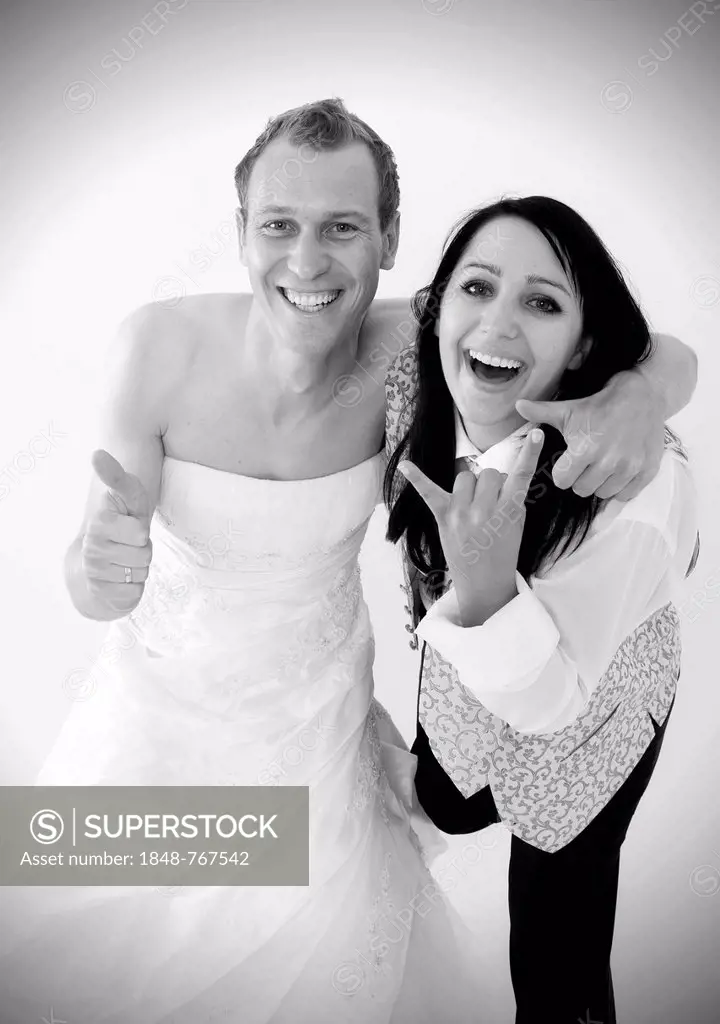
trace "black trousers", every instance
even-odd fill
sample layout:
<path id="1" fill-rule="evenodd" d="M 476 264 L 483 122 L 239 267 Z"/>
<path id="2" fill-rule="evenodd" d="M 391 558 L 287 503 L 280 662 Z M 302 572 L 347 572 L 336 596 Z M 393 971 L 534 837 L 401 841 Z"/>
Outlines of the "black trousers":
<path id="1" fill-rule="evenodd" d="M 517 1008 L 515 1024 L 577 1024 L 577 1020 L 617 1024 L 610 962 L 618 887 L 620 850 L 631 820 L 653 772 L 670 714 L 660 728 L 653 720 L 655 736 L 636 767 L 610 801 L 583 832 L 555 854 L 542 851 L 512 835 L 509 873 L 510 967 Z M 418 724 L 418 736 L 411 750 L 419 757 L 416 781 L 418 799 L 440 830 L 453 834 L 473 832 L 500 820 L 489 786 L 466 800 L 439 765 L 430 748 L 426 734 Z"/>

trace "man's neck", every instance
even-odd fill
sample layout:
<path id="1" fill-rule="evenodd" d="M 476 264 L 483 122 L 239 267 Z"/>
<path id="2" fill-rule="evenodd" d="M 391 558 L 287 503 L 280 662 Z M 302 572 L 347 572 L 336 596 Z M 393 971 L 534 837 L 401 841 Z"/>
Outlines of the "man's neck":
<path id="1" fill-rule="evenodd" d="M 276 421 L 299 418 L 319 412 L 332 401 L 343 380 L 357 371 L 361 330 L 339 337 L 324 350 L 290 348 L 273 334 L 260 311 L 253 307 L 247 320 L 245 343 L 245 361 L 255 380 L 262 381 L 264 405 Z"/>

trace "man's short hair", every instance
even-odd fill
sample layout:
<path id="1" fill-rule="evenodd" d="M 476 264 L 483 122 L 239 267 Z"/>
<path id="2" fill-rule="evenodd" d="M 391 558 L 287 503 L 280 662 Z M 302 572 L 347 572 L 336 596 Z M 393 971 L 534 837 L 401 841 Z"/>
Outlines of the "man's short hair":
<path id="1" fill-rule="evenodd" d="M 347 110 L 341 99 L 333 98 L 310 103 L 291 109 L 269 120 L 265 128 L 237 166 L 234 175 L 241 213 L 245 220 L 247 209 L 247 190 L 251 173 L 256 161 L 265 148 L 276 138 L 283 136 L 299 146 L 308 146 L 316 151 L 336 149 L 356 142 L 362 142 L 369 148 L 377 170 L 379 185 L 379 217 L 381 229 L 385 230 L 397 212 L 400 199 L 398 174 L 394 154 L 388 145 L 363 121 Z"/>

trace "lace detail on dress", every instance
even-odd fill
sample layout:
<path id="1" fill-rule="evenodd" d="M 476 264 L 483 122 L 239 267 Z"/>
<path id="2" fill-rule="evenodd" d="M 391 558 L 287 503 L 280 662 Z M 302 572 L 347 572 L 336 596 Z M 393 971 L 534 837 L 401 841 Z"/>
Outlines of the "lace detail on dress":
<path id="1" fill-rule="evenodd" d="M 408 825 L 408 832 L 410 841 L 413 847 L 420 857 L 424 866 L 429 870 L 429 865 L 430 857 L 420 837 L 413 828 L 411 819 Z M 385 707 L 376 700 L 374 700 L 373 705 L 375 737 L 378 743 L 379 749 L 379 742 L 377 722 L 381 722 L 386 723 L 391 729 L 396 730 L 391 716 Z M 388 786 L 392 785 L 384 772 L 385 780 Z M 412 783 L 412 791 L 414 794 L 414 780 Z M 410 808 L 406 806 L 406 810 L 410 813 Z M 402 799 L 401 795 L 395 798 Z"/>
<path id="2" fill-rule="evenodd" d="M 373 701 L 368 712 L 363 739 L 359 751 L 357 777 L 351 805 L 355 811 L 363 811 L 371 801 L 379 799 L 379 811 L 385 823 L 389 823 L 390 819 L 381 784 L 384 777 L 384 770 L 382 766 L 382 751 L 377 729 L 376 706 Z"/>
<path id="3" fill-rule="evenodd" d="M 317 654 L 326 663 L 329 655 L 343 646 L 350 635 L 357 618 L 362 596 L 360 569 L 355 566 L 348 570 L 341 570 L 322 597 L 312 616 L 296 635 L 294 642 L 283 656 L 280 669 L 285 672 L 291 671 L 294 677 L 302 679 L 313 672 L 315 666 L 310 654 Z"/>
<path id="4" fill-rule="evenodd" d="M 153 642 L 160 642 L 165 652 L 179 654 L 201 638 L 201 632 L 195 625 L 204 616 L 224 615 L 230 611 L 230 606 L 224 594 L 219 589 L 205 585 L 185 565 L 173 570 L 159 564 L 153 564 L 150 569 L 142 600 L 127 618 L 127 622 L 139 637 L 151 637 Z"/>
<path id="5" fill-rule="evenodd" d="M 385 928 L 381 928 L 381 923 L 386 922 L 389 916 L 395 912 L 395 905 L 389 898 L 391 879 L 390 865 L 392 861 L 392 854 L 388 851 L 385 855 L 384 866 L 380 874 L 380 892 L 373 901 L 372 907 L 368 915 L 369 927 L 369 947 L 371 954 L 371 959 L 374 970 L 388 976 L 392 975 L 392 965 L 385 959 L 390 948 L 386 940 L 388 936 Z"/>

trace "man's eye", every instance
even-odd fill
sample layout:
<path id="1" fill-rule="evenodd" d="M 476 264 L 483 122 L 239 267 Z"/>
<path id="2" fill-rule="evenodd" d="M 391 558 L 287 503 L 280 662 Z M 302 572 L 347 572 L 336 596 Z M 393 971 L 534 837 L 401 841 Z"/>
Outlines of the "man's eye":
<path id="1" fill-rule="evenodd" d="M 342 222 L 339 222 L 331 226 L 335 230 L 341 234 L 348 234 L 353 232 L 357 230 L 356 226 L 351 224 Z"/>
<path id="2" fill-rule="evenodd" d="M 281 220 L 275 220 L 265 224 L 265 227 L 271 230 L 281 230 L 288 226 L 288 222 Z"/>

